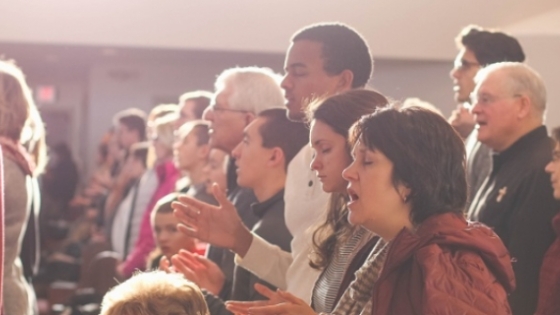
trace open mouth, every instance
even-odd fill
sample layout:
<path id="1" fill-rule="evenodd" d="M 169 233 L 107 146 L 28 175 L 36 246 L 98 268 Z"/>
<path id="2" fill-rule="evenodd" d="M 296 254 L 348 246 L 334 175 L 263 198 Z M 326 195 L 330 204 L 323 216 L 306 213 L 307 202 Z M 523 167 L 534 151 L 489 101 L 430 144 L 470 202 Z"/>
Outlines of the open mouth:
<path id="1" fill-rule="evenodd" d="M 352 203 L 360 199 L 358 195 L 353 189 L 349 188 L 347 190 L 350 202 L 348 203 Z"/>

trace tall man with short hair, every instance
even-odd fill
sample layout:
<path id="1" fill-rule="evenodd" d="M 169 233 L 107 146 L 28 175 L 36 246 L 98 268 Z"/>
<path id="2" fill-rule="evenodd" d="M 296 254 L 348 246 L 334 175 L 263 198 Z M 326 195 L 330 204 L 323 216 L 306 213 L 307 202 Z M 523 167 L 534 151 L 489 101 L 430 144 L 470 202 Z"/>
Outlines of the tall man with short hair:
<path id="1" fill-rule="evenodd" d="M 543 124 L 546 107 L 546 91 L 542 79 L 533 69 L 521 63 L 506 62 L 491 65 L 479 71 L 475 80 L 476 84 L 472 109 L 478 128 L 478 140 L 489 147 L 493 151 L 491 171 L 478 191 L 468 211 L 469 219 L 479 221 L 493 228 L 505 244 L 514 260 L 513 266 L 516 278 L 516 289 L 508 298 L 514 315 L 530 315 L 534 313 L 537 304 L 539 271 L 546 251 L 554 239 L 554 233 L 550 224 L 552 218 L 560 208 L 560 202 L 554 200 L 549 178 L 544 169 L 549 160 L 554 143 L 548 136 L 546 128 Z"/>

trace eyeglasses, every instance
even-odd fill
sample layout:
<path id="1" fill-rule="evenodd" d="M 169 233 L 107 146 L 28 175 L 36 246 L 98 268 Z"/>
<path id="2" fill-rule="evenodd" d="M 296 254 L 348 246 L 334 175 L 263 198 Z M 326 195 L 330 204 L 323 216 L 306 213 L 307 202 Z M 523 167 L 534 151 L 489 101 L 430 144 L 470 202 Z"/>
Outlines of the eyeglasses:
<path id="1" fill-rule="evenodd" d="M 496 102 L 497 101 L 501 99 L 508 98 L 514 98 L 521 97 L 521 95 L 517 94 L 516 94 L 509 96 L 495 96 L 488 94 L 480 94 L 482 95 L 471 94 L 471 98 L 470 96 L 472 106 L 473 105 L 478 104 L 482 106 L 486 106 Z"/>
<path id="2" fill-rule="evenodd" d="M 460 70 L 461 71 L 465 71 L 470 69 L 474 67 L 480 67 L 481 65 L 477 62 L 471 62 L 466 60 L 460 59 L 462 60 L 456 60 L 454 63 L 454 69 Z"/>
<path id="3" fill-rule="evenodd" d="M 217 112 L 233 112 L 242 113 L 246 113 L 249 111 L 245 110 L 231 109 L 219 107 L 215 105 L 217 104 L 213 104 L 209 106 L 208 109 Z"/>

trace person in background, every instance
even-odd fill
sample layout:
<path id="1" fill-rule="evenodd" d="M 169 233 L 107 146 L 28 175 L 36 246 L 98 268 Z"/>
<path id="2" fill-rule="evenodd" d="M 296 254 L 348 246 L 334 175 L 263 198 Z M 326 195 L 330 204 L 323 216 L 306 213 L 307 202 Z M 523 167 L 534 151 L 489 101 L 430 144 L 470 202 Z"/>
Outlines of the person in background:
<path id="1" fill-rule="evenodd" d="M 208 91 L 197 90 L 199 91 L 188 92 L 183 94 L 179 97 L 179 103 L 178 105 L 179 109 L 178 113 L 178 117 L 175 124 L 175 128 L 179 129 L 180 126 L 189 121 L 198 120 L 203 119 L 203 114 L 207 107 L 210 105 L 212 97 L 212 93 Z"/>
<path id="2" fill-rule="evenodd" d="M 3 229 L 5 233 L 3 275 L 4 279 L 3 290 L 3 314 L 33 315 L 36 308 L 36 298 L 32 287 L 26 280 L 20 256 L 22 252 L 22 244 L 30 219 L 34 215 L 32 211 L 33 199 L 39 194 L 38 187 L 34 182 L 35 161 L 22 144 L 22 132 L 28 121 L 32 110 L 35 106 L 31 92 L 20 69 L 11 62 L 0 60 L 0 144 L 2 148 L 4 183 L 10 183 L 4 186 L 4 222 Z"/>
<path id="3" fill-rule="evenodd" d="M 147 269 L 157 269 L 160 265 L 160 260 L 164 257 L 169 261 L 173 255 L 179 254 L 180 250 L 185 250 L 189 252 L 204 254 L 204 250 L 200 253 L 197 248 L 196 240 L 181 233 L 176 227 L 180 223 L 173 214 L 172 202 L 176 201 L 178 197 L 178 193 L 171 193 L 158 201 L 152 214 L 151 219 L 152 230 L 154 231 L 154 238 L 156 241 L 156 249 L 149 254 L 147 264 Z"/>
<path id="4" fill-rule="evenodd" d="M 556 234 L 556 239 L 547 251 L 544 257 L 540 272 L 539 289 L 539 294 L 537 308 L 535 315 L 545 315 L 560 314 L 560 299 L 557 298 L 560 296 L 560 269 L 559 265 L 560 259 L 560 212 L 552 219 L 552 225 Z M 556 143 L 552 155 L 552 159 L 545 168 L 546 172 L 550 174 L 550 178 L 553 190 L 553 195 L 555 199 L 560 200 L 560 127 L 556 127 L 552 132 L 552 137 Z"/>
<path id="5" fill-rule="evenodd" d="M 196 285 L 185 279 L 181 274 L 167 273 L 160 271 L 151 271 L 136 274 L 130 279 L 112 288 L 103 298 L 101 311 L 100 315 L 152 315 L 156 314 L 167 315 L 209 315 L 207 306 L 200 290 Z"/>
<path id="6" fill-rule="evenodd" d="M 180 191 L 199 200 L 209 203 L 215 204 L 216 202 L 213 196 L 206 191 L 206 183 L 208 179 L 207 175 L 204 169 L 208 163 L 210 150 L 209 141 L 209 124 L 201 119 L 184 123 L 176 132 L 176 140 L 174 144 L 174 161 L 175 165 L 185 176 L 189 184 Z"/>
<path id="7" fill-rule="evenodd" d="M 150 145 L 148 142 L 141 142 L 133 145 L 123 168 L 123 172 L 126 172 L 130 182 L 130 189 L 119 205 L 115 213 L 111 227 L 111 236 L 110 238 L 112 250 L 117 253 L 121 259 L 125 259 L 132 250 L 137 241 L 143 216 L 152 196 L 158 185 L 158 180 L 154 172 L 148 171 L 147 158 L 148 152 Z"/>
<path id="8" fill-rule="evenodd" d="M 158 181 L 158 185 L 150 199 L 148 205 L 143 214 L 139 235 L 134 247 L 124 261 L 118 265 L 116 271 L 118 275 L 124 278 L 129 278 L 136 269 L 145 269 L 145 264 L 148 254 L 155 248 L 155 243 L 150 223 L 151 213 L 159 199 L 175 191 L 176 182 L 180 175 L 173 162 L 174 122 L 176 118 L 173 114 L 156 119 L 153 137 L 151 140 L 153 145 L 156 157 L 156 162 L 154 166 Z"/>

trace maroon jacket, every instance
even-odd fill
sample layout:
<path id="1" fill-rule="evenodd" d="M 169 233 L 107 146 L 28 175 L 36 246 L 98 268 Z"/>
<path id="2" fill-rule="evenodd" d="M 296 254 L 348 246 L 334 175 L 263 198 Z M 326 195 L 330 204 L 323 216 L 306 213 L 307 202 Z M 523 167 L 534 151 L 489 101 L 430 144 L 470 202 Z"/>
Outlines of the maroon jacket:
<path id="1" fill-rule="evenodd" d="M 415 232 L 404 228 L 391 243 L 383 269 L 373 289 L 372 315 L 407 315 L 411 314 L 426 315 L 469 314 L 473 315 L 490 314 L 494 315 L 511 314 L 506 292 L 512 292 L 515 286 L 514 274 L 509 254 L 503 243 L 491 229 L 479 223 L 468 223 L 461 215 L 447 213 L 432 216 L 424 221 Z"/>
<path id="2" fill-rule="evenodd" d="M 544 257 L 542 266 L 540 272 L 539 295 L 537 310 L 535 315 L 553 315 L 560 314 L 560 213 L 553 218 L 552 225 L 557 235 L 556 239 L 550 247 Z"/>

